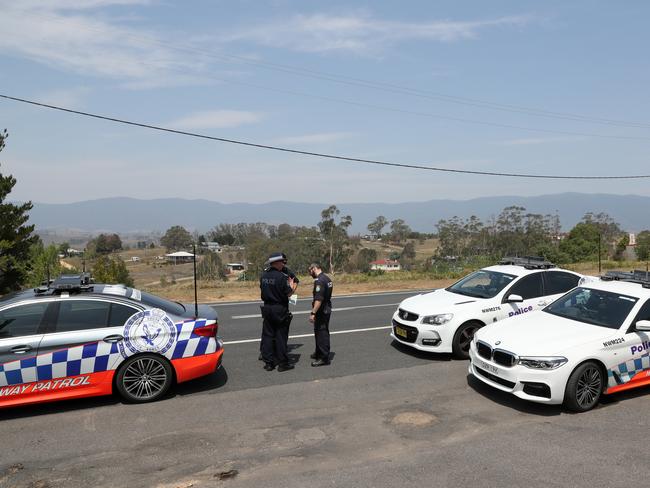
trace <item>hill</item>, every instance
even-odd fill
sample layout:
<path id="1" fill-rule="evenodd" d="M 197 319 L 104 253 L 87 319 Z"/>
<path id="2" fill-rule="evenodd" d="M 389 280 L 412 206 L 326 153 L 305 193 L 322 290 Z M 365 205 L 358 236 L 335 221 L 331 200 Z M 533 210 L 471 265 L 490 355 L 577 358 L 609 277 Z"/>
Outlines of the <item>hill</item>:
<path id="1" fill-rule="evenodd" d="M 149 231 L 163 231 L 173 225 L 182 225 L 189 229 L 205 231 L 219 223 L 264 222 L 271 224 L 314 225 L 320 220 L 320 212 L 331 203 L 306 203 L 279 201 L 261 204 L 239 203 L 228 204 L 205 200 L 191 200 L 175 198 L 149 200 L 118 197 L 64 204 L 34 203 L 30 221 L 39 229 L 74 229 L 93 232 L 101 231 L 124 232 Z M 466 200 L 433 200 L 421 202 L 389 203 L 335 203 L 343 214 L 350 214 L 353 219 L 352 232 L 367 233 L 366 225 L 381 214 L 389 220 L 402 218 L 416 231 L 433 232 L 436 221 L 454 216 L 465 217 L 475 215 L 485 221 L 496 215 L 504 208 L 511 205 L 524 206 L 530 213 L 553 214 L 558 213 L 565 229 L 572 227 L 587 212 L 607 212 L 625 229 L 634 232 L 650 228 L 650 197 L 633 195 L 563 193 L 528 197 L 516 196 L 485 197 Z"/>

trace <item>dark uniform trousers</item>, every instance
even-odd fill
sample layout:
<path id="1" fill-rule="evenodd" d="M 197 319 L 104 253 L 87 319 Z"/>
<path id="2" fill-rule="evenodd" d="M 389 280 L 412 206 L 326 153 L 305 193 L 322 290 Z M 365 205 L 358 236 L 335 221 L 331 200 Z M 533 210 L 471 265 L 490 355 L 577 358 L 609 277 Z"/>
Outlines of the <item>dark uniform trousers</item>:
<path id="1" fill-rule="evenodd" d="M 261 307 L 263 320 L 262 339 L 261 349 L 263 359 L 266 364 L 274 364 L 286 365 L 289 361 L 287 350 L 289 327 L 292 319 L 292 315 L 286 306 L 279 304 L 263 305 Z"/>
<path id="2" fill-rule="evenodd" d="M 314 318 L 315 351 L 317 357 L 329 361 L 330 353 L 330 342 L 329 325 L 331 313 L 317 313 Z"/>

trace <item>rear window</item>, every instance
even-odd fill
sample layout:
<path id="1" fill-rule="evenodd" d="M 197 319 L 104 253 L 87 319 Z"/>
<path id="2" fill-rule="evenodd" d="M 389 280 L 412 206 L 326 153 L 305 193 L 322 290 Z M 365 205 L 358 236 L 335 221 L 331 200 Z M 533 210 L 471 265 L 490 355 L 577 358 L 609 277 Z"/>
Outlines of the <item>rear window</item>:
<path id="1" fill-rule="evenodd" d="M 141 302 L 151 307 L 161 309 L 168 313 L 181 316 L 185 313 L 185 308 L 182 304 L 165 299 L 143 291 L 141 293 Z"/>

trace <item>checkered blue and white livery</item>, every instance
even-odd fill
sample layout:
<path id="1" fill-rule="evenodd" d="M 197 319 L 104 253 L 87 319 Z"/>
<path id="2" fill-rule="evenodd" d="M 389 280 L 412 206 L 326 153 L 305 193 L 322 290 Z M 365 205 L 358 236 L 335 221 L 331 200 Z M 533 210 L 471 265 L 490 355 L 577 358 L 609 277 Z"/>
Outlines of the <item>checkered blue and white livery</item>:
<path id="1" fill-rule="evenodd" d="M 611 387 L 627 383 L 637 374 L 643 371 L 650 370 L 650 353 L 646 353 L 641 356 L 619 364 L 608 371 L 608 386 Z"/>
<path id="2" fill-rule="evenodd" d="M 125 358 L 116 343 L 109 343 L 98 341 L 31 357 L 0 364 L 0 387 L 107 371 L 116 369 Z M 177 340 L 173 347 L 163 355 L 171 360 L 214 353 L 218 346 L 217 341 L 212 338 L 197 335 L 193 332 L 195 328 L 205 326 L 206 320 L 190 320 L 175 324 L 177 331 Z"/>

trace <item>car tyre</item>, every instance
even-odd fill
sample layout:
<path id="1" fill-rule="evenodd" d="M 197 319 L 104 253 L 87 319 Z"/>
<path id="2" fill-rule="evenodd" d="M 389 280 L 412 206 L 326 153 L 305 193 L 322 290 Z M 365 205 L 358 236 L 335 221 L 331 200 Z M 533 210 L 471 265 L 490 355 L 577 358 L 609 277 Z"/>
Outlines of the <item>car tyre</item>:
<path id="1" fill-rule="evenodd" d="M 454 335 L 452 343 L 452 353 L 455 358 L 460 359 L 469 359 L 469 350 L 471 342 L 477 330 L 481 328 L 483 324 L 477 321 L 471 321 L 463 324 L 459 327 Z"/>
<path id="2" fill-rule="evenodd" d="M 598 403 L 602 393 L 604 384 L 604 377 L 603 372 L 599 365 L 592 361 L 587 361 L 576 368 L 572 373 L 567 383 L 565 394 L 564 403 L 567 409 L 576 412 L 585 412 L 595 407 Z"/>
<path id="3" fill-rule="evenodd" d="M 173 372 L 170 363 L 163 357 L 153 354 L 142 354 L 127 359 L 120 368 L 116 376 L 116 388 L 121 397 L 129 403 L 143 403 L 155 401 L 164 396 L 170 389 L 173 379 Z"/>

